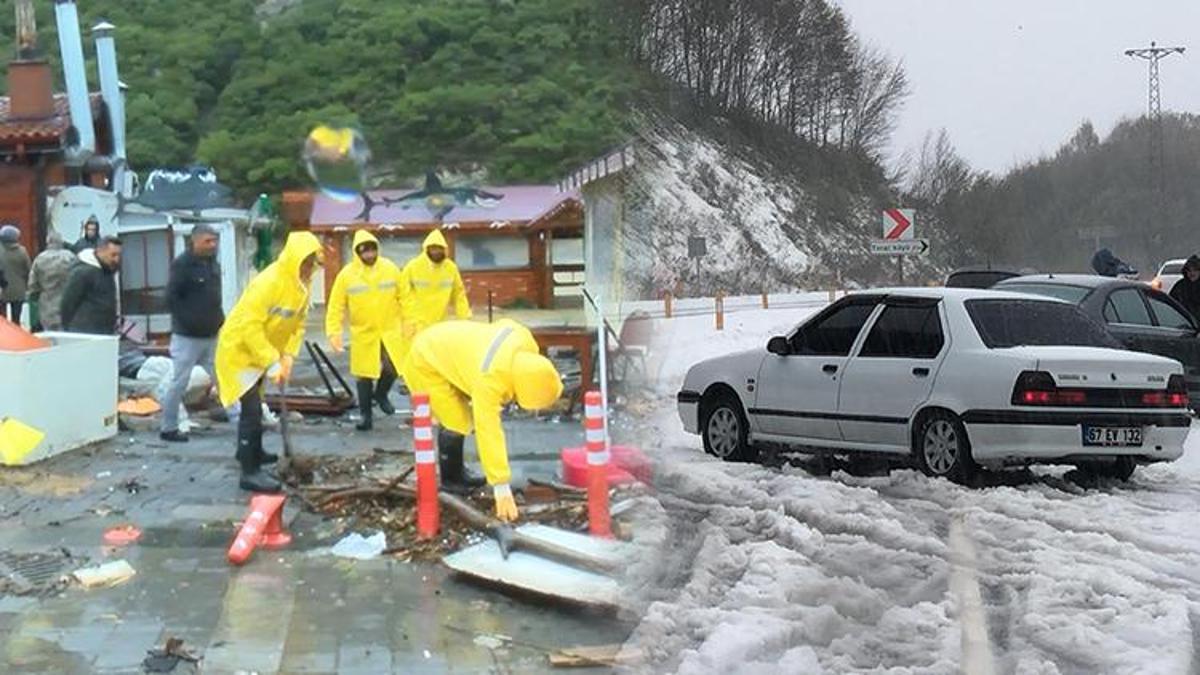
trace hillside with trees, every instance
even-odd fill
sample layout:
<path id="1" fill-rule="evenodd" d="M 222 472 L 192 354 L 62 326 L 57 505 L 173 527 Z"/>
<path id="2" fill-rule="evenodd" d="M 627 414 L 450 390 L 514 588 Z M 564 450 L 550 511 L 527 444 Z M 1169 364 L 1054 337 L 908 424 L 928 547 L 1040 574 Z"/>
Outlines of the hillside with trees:
<path id="1" fill-rule="evenodd" d="M 127 102 L 130 159 L 137 170 L 202 161 L 216 167 L 219 178 L 244 196 L 307 184 L 299 156 L 305 133 L 317 123 L 358 125 L 363 131 L 374 153 L 373 180 L 378 184 L 401 183 L 431 167 L 470 172 L 496 182 L 551 182 L 622 138 L 623 103 L 635 81 L 621 66 L 620 43 L 600 0 L 309 0 L 287 3 L 244 0 L 89 0 L 79 3 L 84 31 L 102 17 L 116 24 L 121 78 L 130 85 Z M 52 3 L 37 3 L 40 43 L 61 78 Z M 12 12 L 0 12 L 0 34 L 12 35 Z M 96 86 L 94 50 L 87 45 L 90 81 Z"/>
<path id="2" fill-rule="evenodd" d="M 1121 121 L 1103 140 L 1086 120 L 1055 154 L 1017 167 L 1001 176 L 975 171 L 955 151 L 946 133 L 931 134 L 912 163 L 907 188 L 908 202 L 921 210 L 925 221 L 947 244 L 946 265 L 992 263 L 1052 271 L 1090 271 L 1090 258 L 1100 244 L 1151 275 L 1163 259 L 1185 257 L 1200 250 L 1196 215 L 1200 210 L 1200 117 L 1190 114 L 1164 114 L 1165 169 L 1161 195 L 1149 171 L 1149 121 L 1145 118 Z"/>

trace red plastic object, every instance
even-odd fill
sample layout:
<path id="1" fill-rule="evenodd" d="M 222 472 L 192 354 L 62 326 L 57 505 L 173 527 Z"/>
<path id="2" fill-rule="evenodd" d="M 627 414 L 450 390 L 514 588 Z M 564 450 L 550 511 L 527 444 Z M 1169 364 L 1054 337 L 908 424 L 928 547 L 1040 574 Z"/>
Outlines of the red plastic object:
<path id="1" fill-rule="evenodd" d="M 103 541 L 107 544 L 113 546 L 122 546 L 134 543 L 138 541 L 142 534 L 141 530 L 132 525 L 123 525 L 107 529 L 103 535 Z"/>
<path id="2" fill-rule="evenodd" d="M 653 471 L 651 464 L 644 454 L 636 448 L 628 446 L 611 446 L 607 478 L 610 486 L 625 485 L 640 481 L 648 485 L 652 484 Z M 568 485 L 587 489 L 589 472 L 586 447 L 563 448 L 561 455 L 563 481 Z"/>
<path id="3" fill-rule="evenodd" d="M 48 348 L 52 345 L 49 341 L 35 336 L 20 326 L 0 316 L 0 351 L 22 352 Z"/>
<path id="4" fill-rule="evenodd" d="M 247 561 L 257 546 L 262 544 L 266 547 L 279 547 L 281 539 L 280 534 L 290 543 L 290 536 L 282 532 L 281 512 L 286 498 L 281 495 L 256 495 L 250 499 L 250 510 L 227 554 L 228 561 L 239 566 Z M 274 536 L 270 541 L 266 540 L 269 533 Z"/>

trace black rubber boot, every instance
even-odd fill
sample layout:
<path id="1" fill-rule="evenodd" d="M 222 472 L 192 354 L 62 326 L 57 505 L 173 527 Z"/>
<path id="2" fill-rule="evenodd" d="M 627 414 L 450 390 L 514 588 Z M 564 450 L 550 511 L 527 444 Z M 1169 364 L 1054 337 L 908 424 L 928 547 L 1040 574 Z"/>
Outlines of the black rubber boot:
<path id="1" fill-rule="evenodd" d="M 372 413 L 372 381 L 368 379 L 357 379 L 357 396 L 360 412 L 362 418 L 356 429 L 360 431 L 369 431 L 373 428 Z"/>
<path id="2" fill-rule="evenodd" d="M 389 392 L 395 380 L 395 376 L 388 370 L 383 371 L 380 378 L 375 384 L 374 399 L 383 413 L 388 416 L 395 414 L 395 409 L 388 398 Z"/>
<path id="3" fill-rule="evenodd" d="M 281 482 L 260 469 L 256 471 L 248 473 L 243 471 L 239 483 L 239 487 L 244 490 L 255 492 L 277 492 L 281 491 Z"/>
<path id="4" fill-rule="evenodd" d="M 484 479 L 473 472 L 467 470 L 464 464 L 464 435 L 440 428 L 438 438 L 439 470 L 442 487 L 450 491 L 465 492 L 481 487 L 486 483 Z"/>

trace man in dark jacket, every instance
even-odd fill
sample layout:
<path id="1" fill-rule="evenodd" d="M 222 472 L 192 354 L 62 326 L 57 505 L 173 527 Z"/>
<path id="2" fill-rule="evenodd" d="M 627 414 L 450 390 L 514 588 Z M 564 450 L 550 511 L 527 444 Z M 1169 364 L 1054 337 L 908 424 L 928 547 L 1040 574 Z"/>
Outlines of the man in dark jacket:
<path id="1" fill-rule="evenodd" d="M 1175 283 L 1170 292 L 1170 296 L 1182 305 L 1195 319 L 1200 320 L 1200 255 L 1193 254 L 1186 261 L 1183 267 L 1182 278 Z"/>
<path id="2" fill-rule="evenodd" d="M 170 351 L 173 362 L 173 381 L 164 399 L 160 435 L 162 439 L 171 442 L 187 442 L 188 436 L 179 429 L 179 410 L 191 373 L 196 365 L 203 367 L 216 383 L 214 363 L 217 336 L 225 318 L 222 306 L 221 271 L 216 259 L 219 236 L 215 229 L 205 224 L 198 224 L 191 229 L 190 248 L 175 259 L 171 267 L 168 289 L 168 303 L 172 318 L 172 332 Z"/>
<path id="3" fill-rule="evenodd" d="M 60 307 L 64 330 L 71 332 L 110 335 L 115 334 L 118 311 L 118 297 L 115 274 L 120 270 L 122 245 L 118 237 L 103 237 L 94 249 L 86 249 L 80 254 L 63 291 Z"/>
<path id="4" fill-rule="evenodd" d="M 22 310 L 27 291 L 26 283 L 31 263 L 25 248 L 20 244 L 20 231 L 13 225 L 4 225 L 0 230 L 0 268 L 5 276 L 3 286 L 0 290 L 0 314 L 15 323 L 20 323 Z"/>
<path id="5" fill-rule="evenodd" d="M 100 241 L 99 226 L 99 222 L 96 216 L 92 214 L 82 226 L 82 236 L 70 247 L 73 253 L 78 254 L 88 249 L 94 249 Z"/>

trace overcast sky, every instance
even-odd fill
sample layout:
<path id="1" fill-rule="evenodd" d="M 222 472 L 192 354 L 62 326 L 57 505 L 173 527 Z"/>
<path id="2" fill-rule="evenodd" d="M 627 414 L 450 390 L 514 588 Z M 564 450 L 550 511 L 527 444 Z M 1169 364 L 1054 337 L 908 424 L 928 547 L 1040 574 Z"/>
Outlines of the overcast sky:
<path id="1" fill-rule="evenodd" d="M 834 0 L 848 14 L 858 35 L 903 62 L 913 91 L 902 113 L 892 149 L 893 157 L 918 146 L 925 132 L 945 127 L 959 152 L 978 168 L 1001 172 L 1018 162 L 1053 152 L 1084 119 L 1091 119 L 1102 138 L 1120 118 L 1144 113 L 1147 106 L 1147 63 L 1122 55 L 1125 48 L 1148 46 L 1153 39 L 1161 46 L 1187 46 L 1190 52 L 1161 61 L 1163 110 L 1200 112 L 1200 0 Z"/>

